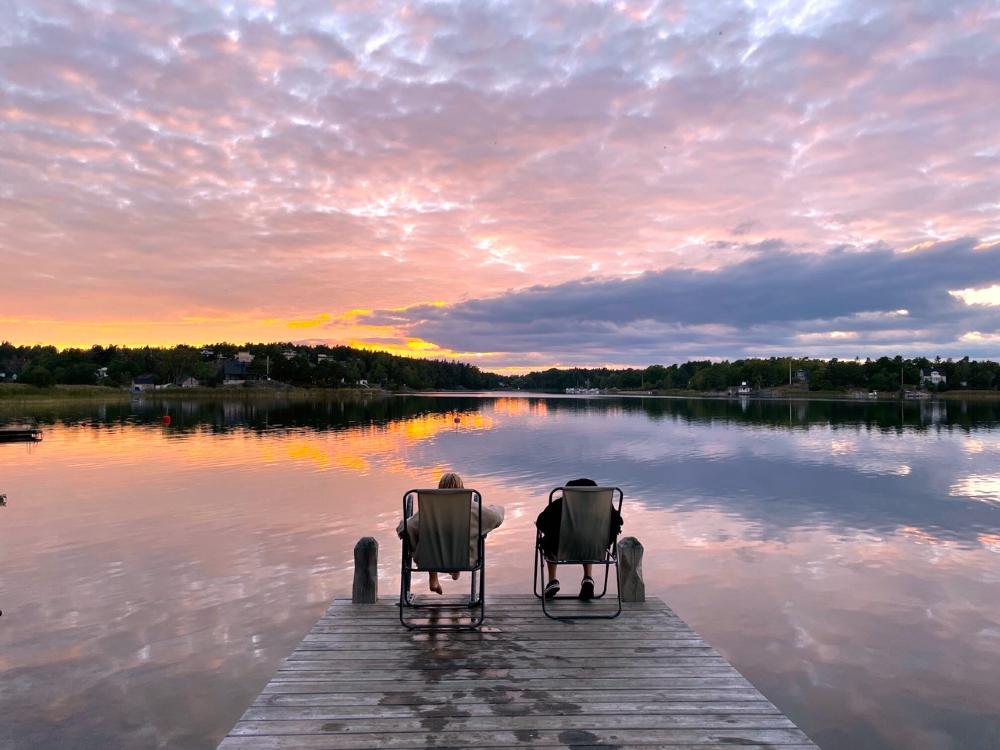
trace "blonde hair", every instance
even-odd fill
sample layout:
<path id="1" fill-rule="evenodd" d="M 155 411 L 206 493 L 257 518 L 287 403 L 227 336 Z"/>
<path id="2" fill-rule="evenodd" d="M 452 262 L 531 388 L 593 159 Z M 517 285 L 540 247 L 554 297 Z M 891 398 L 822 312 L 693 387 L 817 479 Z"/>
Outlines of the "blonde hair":
<path id="1" fill-rule="evenodd" d="M 439 481 L 438 488 L 443 489 L 460 489 L 464 488 L 463 480 L 457 473 L 449 472 L 444 474 L 443 474 Z"/>

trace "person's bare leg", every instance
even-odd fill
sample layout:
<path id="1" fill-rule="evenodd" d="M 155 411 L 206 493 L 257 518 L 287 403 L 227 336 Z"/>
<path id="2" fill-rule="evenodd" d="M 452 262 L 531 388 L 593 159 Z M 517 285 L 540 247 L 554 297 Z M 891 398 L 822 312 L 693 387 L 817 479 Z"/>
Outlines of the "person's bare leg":
<path id="1" fill-rule="evenodd" d="M 443 594 L 443 590 L 439 581 L 438 573 L 433 571 L 429 573 L 429 586 L 430 590 L 435 592 L 440 595 Z"/>
<path id="2" fill-rule="evenodd" d="M 546 561 L 548 576 L 550 580 L 557 579 L 557 564 L 553 562 Z"/>
<path id="3" fill-rule="evenodd" d="M 584 577 L 592 577 L 592 570 L 593 564 L 583 564 L 584 573 Z"/>

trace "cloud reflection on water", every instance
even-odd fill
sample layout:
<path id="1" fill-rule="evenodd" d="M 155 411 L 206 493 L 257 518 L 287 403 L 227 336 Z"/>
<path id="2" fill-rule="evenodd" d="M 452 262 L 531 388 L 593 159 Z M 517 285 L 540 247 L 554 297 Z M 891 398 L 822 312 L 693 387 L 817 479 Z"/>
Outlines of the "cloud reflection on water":
<path id="1" fill-rule="evenodd" d="M 0 559 L 4 616 L 0 631 L 0 707 L 6 717 L 0 740 L 13 746 L 71 744 L 212 747 L 335 593 L 348 591 L 352 543 L 363 534 L 375 534 L 381 545 L 380 586 L 390 596 L 398 579 L 395 527 L 402 492 L 453 467 L 507 511 L 507 522 L 490 537 L 491 591 L 524 591 L 528 585 L 533 519 L 549 486 L 580 474 L 625 487 L 625 530 L 646 545 L 645 569 L 651 591 L 660 594 L 826 748 L 982 746 L 998 727 L 996 673 L 1000 665 L 1000 543 L 994 458 L 1000 447 L 994 406 L 928 410 L 922 405 L 787 405 L 559 399 L 410 397 L 366 404 L 208 403 L 64 408 L 38 417 L 48 425 L 42 445 L 0 453 L 0 476 L 11 501 L 0 517 Z M 169 429 L 157 422 L 165 408 L 175 417 Z"/>

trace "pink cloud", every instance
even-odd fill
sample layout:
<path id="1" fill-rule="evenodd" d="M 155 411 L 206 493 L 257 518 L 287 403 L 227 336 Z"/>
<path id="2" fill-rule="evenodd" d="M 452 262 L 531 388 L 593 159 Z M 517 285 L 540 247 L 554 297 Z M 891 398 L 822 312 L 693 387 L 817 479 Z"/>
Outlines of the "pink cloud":
<path id="1" fill-rule="evenodd" d="M 0 9 L 0 268 L 6 304 L 22 317 L 76 320 L 134 306 L 166 319 L 200 308 L 278 311 L 288 316 L 481 297 L 536 284 L 556 284 L 585 276 L 620 277 L 669 268 L 724 268 L 753 254 L 754 243 L 778 238 L 789 248 L 819 252 L 842 244 L 901 247 L 960 236 L 996 237 L 1000 186 L 995 128 L 1000 112 L 1000 16 L 983 2 L 919 12 L 893 4 L 835 4 L 803 17 L 711 6 L 645 3 L 508 6 L 302 2 L 292 11 L 280 4 L 236 3 L 232 11 L 181 2 L 119 4 L 110 13 L 70 3 L 23 1 Z"/>

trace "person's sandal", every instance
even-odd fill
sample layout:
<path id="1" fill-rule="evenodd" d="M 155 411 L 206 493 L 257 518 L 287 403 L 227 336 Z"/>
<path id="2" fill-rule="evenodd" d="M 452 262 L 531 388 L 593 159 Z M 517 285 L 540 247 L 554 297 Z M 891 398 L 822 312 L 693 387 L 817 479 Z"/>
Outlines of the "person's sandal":
<path id="1" fill-rule="evenodd" d="M 544 597 L 547 599 L 551 599 L 556 596 L 560 589 L 559 580 L 553 579 L 545 586 L 544 593 Z"/>
<path id="2" fill-rule="evenodd" d="M 594 581 L 592 577 L 587 576 L 582 579 L 580 594 L 579 595 L 579 599 L 586 601 L 591 600 L 594 596 Z"/>

